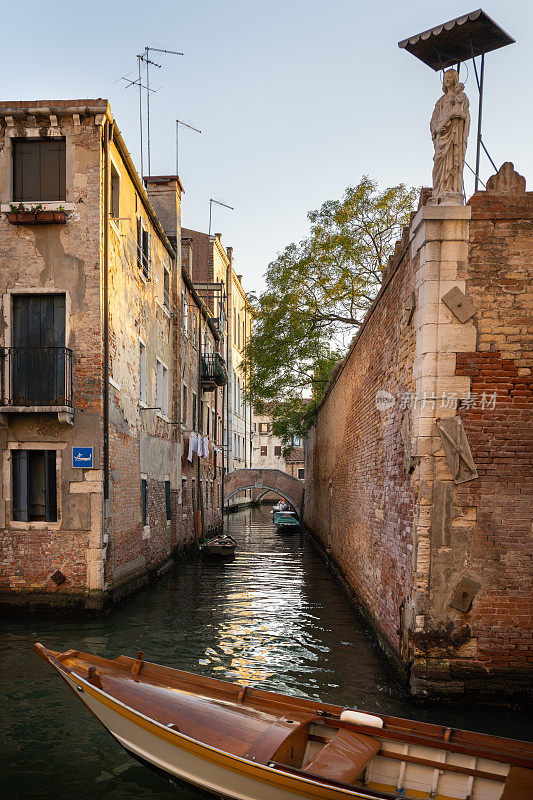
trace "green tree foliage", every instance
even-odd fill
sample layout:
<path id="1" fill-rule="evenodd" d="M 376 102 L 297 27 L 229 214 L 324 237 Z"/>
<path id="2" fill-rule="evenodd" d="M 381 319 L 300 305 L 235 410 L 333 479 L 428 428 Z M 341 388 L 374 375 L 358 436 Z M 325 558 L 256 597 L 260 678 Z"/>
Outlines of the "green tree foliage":
<path id="1" fill-rule="evenodd" d="M 344 337 L 358 328 L 381 285 L 383 271 L 414 205 L 418 191 L 402 184 L 379 191 L 376 183 L 364 176 L 356 187 L 348 187 L 342 200 L 326 202 L 318 211 L 309 212 L 310 234 L 299 243 L 289 245 L 267 269 L 266 290 L 256 301 L 254 334 L 247 349 L 246 366 L 250 396 L 258 408 L 267 403 L 273 416 L 273 429 L 288 448 L 293 435 L 304 435 L 312 424 L 313 412 L 323 393 L 331 369 L 345 351 Z"/>

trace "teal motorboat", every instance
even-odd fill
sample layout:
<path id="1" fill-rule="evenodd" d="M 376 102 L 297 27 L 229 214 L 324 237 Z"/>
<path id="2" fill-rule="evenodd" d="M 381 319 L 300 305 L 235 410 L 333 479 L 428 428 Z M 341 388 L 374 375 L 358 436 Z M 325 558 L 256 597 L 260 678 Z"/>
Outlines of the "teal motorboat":
<path id="1" fill-rule="evenodd" d="M 278 533 L 283 534 L 288 534 L 296 531 L 300 524 L 296 513 L 291 511 L 279 511 L 274 514 L 273 521 Z"/>

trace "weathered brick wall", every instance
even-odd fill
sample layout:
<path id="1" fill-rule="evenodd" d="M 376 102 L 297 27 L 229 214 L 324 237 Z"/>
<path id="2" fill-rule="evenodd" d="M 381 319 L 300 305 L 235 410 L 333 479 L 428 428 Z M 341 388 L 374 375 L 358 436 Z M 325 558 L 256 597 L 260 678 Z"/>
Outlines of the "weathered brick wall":
<path id="1" fill-rule="evenodd" d="M 470 377 L 473 405 L 459 409 L 479 475 L 478 479 L 457 487 L 457 504 L 471 509 L 472 523 L 465 532 L 468 536 L 467 560 L 482 585 L 466 618 L 477 641 L 477 658 L 479 665 L 504 679 L 510 670 L 515 680 L 517 672 L 523 668 L 526 682 L 526 667 L 533 662 L 533 552 L 531 536 L 531 500 L 533 493 L 533 335 L 531 317 L 533 306 L 533 192 L 479 192 L 471 199 L 470 252 L 465 275 L 468 296 L 477 310 L 474 320 L 478 338 L 477 352 L 457 354 L 457 374 Z M 488 399 L 482 409 L 483 395 Z"/>
<path id="2" fill-rule="evenodd" d="M 532 593 L 531 502 L 532 447 L 531 334 L 533 243 L 533 193 L 525 193 L 525 183 L 508 163 L 466 207 L 422 206 L 412 223 L 404 259 L 394 273 L 403 245 L 398 247 L 381 292 L 343 364 L 331 382 L 310 437 L 306 475 L 305 520 L 320 539 L 371 618 L 382 641 L 410 673 L 410 689 L 419 697 L 489 693 L 502 698 L 531 686 Z M 462 421 L 477 472 L 472 475 L 461 443 L 459 463 L 446 454 L 442 424 L 460 425 Z M 451 289 L 465 293 L 476 313 L 464 321 L 443 300 Z M 380 388 L 388 391 L 381 413 L 375 407 L 375 394 Z M 466 580 L 470 598 L 463 609 L 458 593 Z M 405 320 L 413 297 L 415 305 L 412 326 Z"/>
<path id="3" fill-rule="evenodd" d="M 64 293 L 66 297 L 66 346 L 73 351 L 74 426 L 58 418 L 58 413 L 4 413 L 0 429 L 0 448 L 2 452 L 2 488 L 0 500 L 0 527 L 2 576 L 0 580 L 1 601 L 10 604 L 54 603 L 67 605 L 84 604 L 91 578 L 87 558 L 88 548 L 96 547 L 101 519 L 101 497 L 98 479 L 101 464 L 102 400 L 102 345 L 100 315 L 100 266 L 101 126 L 95 113 L 81 114 L 77 125 L 72 116 L 58 116 L 58 129 L 66 141 L 66 192 L 67 224 L 9 225 L 5 213 L 0 214 L 0 292 L 3 301 L 0 322 L 1 346 L 11 347 L 11 306 L 13 294 L 51 292 Z M 57 449 L 59 518 L 57 524 L 12 522 L 11 447 L 23 446 Z M 12 136 L 25 137 L 28 126 L 38 130 L 41 137 L 46 137 L 50 122 L 49 111 L 34 112 L 31 120 L 26 114 L 28 104 L 2 103 L 2 107 L 19 105 L 21 115 L 16 117 L 11 132 L 5 125 L 4 116 L 0 117 L 0 199 L 4 207 L 12 201 Z M 72 448 L 73 444 L 94 446 L 95 471 L 72 470 Z M 65 581 L 58 587 L 50 578 L 58 569 L 65 575 Z M 88 104 L 97 103 L 105 110 L 106 101 L 83 101 Z M 47 106 L 42 102 L 32 102 L 32 107 Z M 59 100 L 57 106 L 69 104 Z"/>
<path id="4" fill-rule="evenodd" d="M 395 648 L 399 648 L 400 607 L 413 582 L 412 541 L 414 495 L 403 462 L 401 423 L 404 411 L 401 402 L 396 402 L 392 410 L 381 414 L 376 407 L 376 394 L 384 389 L 398 398 L 407 397 L 412 390 L 412 367 L 414 355 L 413 330 L 406 322 L 404 309 L 414 286 L 414 266 L 406 249 L 408 240 L 406 235 L 390 267 L 391 281 L 376 302 L 364 328 L 357 337 L 320 409 L 309 439 L 305 491 L 305 522 L 319 537 L 324 547 L 328 550 L 371 617 L 378 620 L 379 631 Z"/>

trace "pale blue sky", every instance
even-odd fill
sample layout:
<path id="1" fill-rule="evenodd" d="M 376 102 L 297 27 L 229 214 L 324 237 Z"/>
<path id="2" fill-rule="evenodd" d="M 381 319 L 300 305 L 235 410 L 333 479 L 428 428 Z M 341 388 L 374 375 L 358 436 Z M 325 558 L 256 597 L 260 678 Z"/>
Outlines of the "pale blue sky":
<path id="1" fill-rule="evenodd" d="M 410 0 L 406 2 L 346 0 L 268 0 L 199 0 L 174 2 L 121 0 L 66 4 L 55 0 L 25 0 L 5 7 L 2 49 L 4 64 L 3 99 L 108 98 L 134 160 L 139 166 L 138 99 L 135 88 L 125 89 L 119 77 L 137 69 L 135 55 L 148 45 L 184 51 L 184 57 L 159 56 L 163 69 L 152 70 L 154 85 L 163 87 L 151 97 L 152 175 L 175 172 L 175 117 L 183 118 L 202 130 L 202 136 L 182 129 L 180 141 L 180 175 L 186 191 L 183 200 L 183 226 L 207 231 L 210 196 L 234 205 L 235 212 L 214 209 L 213 230 L 223 232 L 223 243 L 233 245 L 238 272 L 243 272 L 246 289 L 260 289 L 266 265 L 289 243 L 306 235 L 306 212 L 341 194 L 365 172 L 385 186 L 401 182 L 427 186 L 431 181 L 432 147 L 428 129 L 432 108 L 441 91 L 439 75 L 396 45 L 399 40 L 479 7 L 469 0 Z M 488 0 L 483 9 L 517 40 L 516 44 L 487 55 L 485 77 L 484 140 L 496 164 L 513 160 L 517 169 L 533 181 L 531 74 L 533 43 L 530 0 Z M 468 160 L 473 166 L 477 96 L 471 65 L 466 86 L 473 114 Z M 494 171 L 483 157 L 481 175 L 485 179 Z M 466 174 L 467 191 L 472 189 L 471 175 Z"/>

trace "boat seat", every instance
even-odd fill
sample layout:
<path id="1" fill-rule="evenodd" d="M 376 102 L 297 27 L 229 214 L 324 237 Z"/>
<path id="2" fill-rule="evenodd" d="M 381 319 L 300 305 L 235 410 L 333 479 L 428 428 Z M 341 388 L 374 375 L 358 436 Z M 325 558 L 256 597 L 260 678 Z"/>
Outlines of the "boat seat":
<path id="1" fill-rule="evenodd" d="M 338 730 L 331 739 L 304 767 L 304 771 L 319 776 L 347 783 L 351 783 L 360 776 L 366 766 L 376 755 L 381 747 L 381 742 L 373 737 L 344 730 Z"/>
<path id="2" fill-rule="evenodd" d="M 511 766 L 506 780 L 504 789 L 502 794 L 500 800 L 530 800 L 533 796 L 533 770 L 515 766 Z"/>

